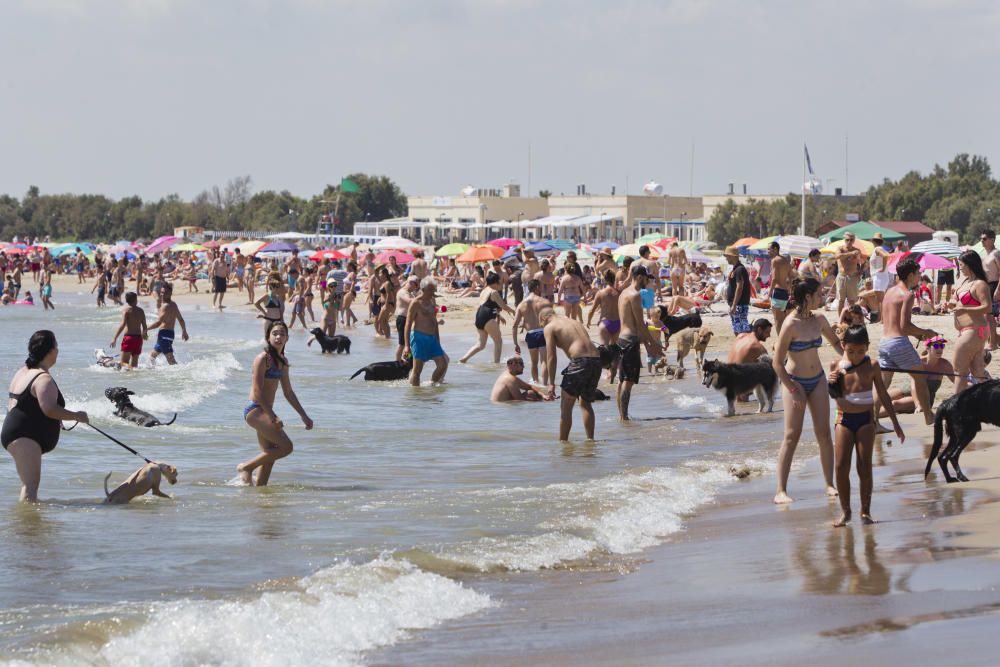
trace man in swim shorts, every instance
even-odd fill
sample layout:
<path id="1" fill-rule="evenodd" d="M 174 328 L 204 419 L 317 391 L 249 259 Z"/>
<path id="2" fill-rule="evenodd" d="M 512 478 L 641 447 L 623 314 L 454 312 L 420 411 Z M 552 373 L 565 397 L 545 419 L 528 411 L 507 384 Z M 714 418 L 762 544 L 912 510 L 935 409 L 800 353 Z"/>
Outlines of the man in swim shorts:
<path id="1" fill-rule="evenodd" d="M 529 293 L 516 308 L 512 328 L 514 348 L 515 354 L 521 355 L 518 336 L 522 325 L 526 332 L 525 339 L 531 360 L 531 376 L 533 381 L 537 383 L 546 377 L 545 357 L 543 355 L 545 344 L 543 329 L 539 321 L 539 313 L 546 308 L 552 308 L 552 303 L 541 295 L 541 282 L 537 279 L 530 279 L 527 284 Z"/>
<path id="2" fill-rule="evenodd" d="M 899 280 L 886 292 L 882 305 L 883 335 L 879 343 L 878 358 L 885 385 L 890 386 L 894 371 L 918 371 L 910 374 L 915 395 L 927 425 L 933 424 L 934 415 L 930 407 L 929 392 L 926 381 L 926 376 L 919 372 L 923 370 L 921 361 L 917 352 L 907 337 L 914 336 L 921 340 L 933 338 L 938 335 L 935 331 L 918 327 L 912 323 L 911 318 L 914 296 L 912 290 L 920 280 L 920 268 L 915 260 L 905 259 L 897 264 L 896 270 Z M 876 397 L 874 414 L 878 414 L 879 401 Z"/>
<path id="3" fill-rule="evenodd" d="M 620 419 L 629 420 L 628 410 L 632 386 L 638 382 L 643 366 L 640 344 L 645 345 L 648 357 L 662 357 L 662 348 L 658 342 L 651 334 L 644 320 L 641 294 L 641 290 L 648 288 L 651 277 L 645 266 L 637 262 L 630 269 L 631 283 L 622 291 L 618 302 L 621 331 L 618 341 L 621 351 L 619 374 L 620 382 L 617 393 L 617 401 Z"/>
<path id="4" fill-rule="evenodd" d="M 129 291 L 125 296 L 126 305 L 124 309 L 121 323 L 110 343 L 111 349 L 116 347 L 118 337 L 124 331 L 126 335 L 122 338 L 121 353 L 118 368 L 136 368 L 142 349 L 144 340 L 148 338 L 147 325 L 144 310 L 137 306 L 137 294 Z"/>
<path id="5" fill-rule="evenodd" d="M 491 401 L 498 402 L 529 401 L 552 400 L 552 396 L 541 389 L 525 382 L 518 377 L 524 373 L 524 359 L 520 356 L 512 356 L 506 360 L 506 368 L 497 379 L 491 391 Z"/>
<path id="6" fill-rule="evenodd" d="M 594 439 L 595 418 L 592 403 L 596 398 L 597 388 L 603 367 L 597 349 L 591 341 L 583 324 L 577 320 L 557 315 L 553 308 L 546 308 L 539 315 L 546 341 L 546 366 L 550 397 L 555 399 L 555 373 L 557 365 L 557 348 L 562 350 L 571 361 L 562 372 L 563 378 L 561 385 L 562 391 L 559 430 L 560 441 L 568 440 L 572 425 L 572 410 L 575 403 L 579 402 L 586 436 L 590 440 Z"/>
<path id="7" fill-rule="evenodd" d="M 220 250 L 216 249 L 213 252 L 213 259 L 210 265 L 208 273 L 212 280 L 213 288 L 213 307 L 220 310 L 224 308 L 223 304 L 223 300 L 227 287 L 229 271 L 228 266 L 220 254 Z"/>
<path id="8" fill-rule="evenodd" d="M 748 320 L 750 299 L 750 284 L 749 273 L 740 260 L 739 252 L 734 248 L 726 248 L 724 255 L 731 268 L 728 278 L 726 298 L 730 306 L 729 311 L 733 333 L 737 335 L 749 332 L 751 328 Z"/>
<path id="9" fill-rule="evenodd" d="M 412 355 L 413 364 L 410 376 L 411 386 L 420 386 L 420 377 L 424 364 L 431 359 L 435 362 L 435 369 L 431 379 L 434 384 L 442 381 L 448 368 L 448 358 L 440 344 L 439 323 L 437 318 L 435 298 L 436 282 L 429 276 L 420 281 L 420 294 L 413 299 L 408 310 L 404 336 L 407 343 L 403 356 Z"/>
<path id="10" fill-rule="evenodd" d="M 854 303 L 857 297 L 860 272 L 860 266 L 859 262 L 861 255 L 860 250 L 854 246 L 855 236 L 851 231 L 844 234 L 844 243 L 841 249 L 835 256 L 838 266 L 838 273 L 836 279 L 837 301 L 838 301 L 837 310 L 838 316 L 843 310 L 845 303 Z"/>
<path id="11" fill-rule="evenodd" d="M 772 283 L 770 297 L 772 313 L 775 319 L 775 327 L 779 333 L 787 312 L 791 286 L 792 266 L 788 259 L 780 255 L 780 245 L 776 240 L 768 245 L 768 253 L 771 258 L 772 276 Z"/>
<path id="12" fill-rule="evenodd" d="M 149 329 L 159 329 L 156 342 L 150 358 L 154 360 L 161 354 L 165 355 L 169 365 L 173 365 L 177 363 L 174 356 L 173 346 L 175 334 L 175 326 L 179 323 L 182 333 L 182 340 L 188 341 L 189 337 L 184 320 L 176 303 L 172 301 L 172 295 L 173 287 L 171 283 L 164 283 L 161 289 L 162 302 L 158 312 L 158 318 L 153 324 L 149 325 Z"/>

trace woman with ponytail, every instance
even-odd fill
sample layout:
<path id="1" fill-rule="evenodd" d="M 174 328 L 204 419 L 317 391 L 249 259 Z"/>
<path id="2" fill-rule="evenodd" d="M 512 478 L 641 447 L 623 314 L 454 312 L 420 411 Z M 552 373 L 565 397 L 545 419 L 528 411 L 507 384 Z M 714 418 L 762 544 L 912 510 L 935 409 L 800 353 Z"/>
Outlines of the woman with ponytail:
<path id="1" fill-rule="evenodd" d="M 58 358 L 58 347 L 54 334 L 46 329 L 35 332 L 30 338 L 25 366 L 16 373 L 10 384 L 8 410 L 0 436 L 3 446 L 14 459 L 18 474 L 22 482 L 21 501 L 36 502 L 40 483 L 41 457 L 55 448 L 60 435 L 61 421 L 89 422 L 87 413 L 65 410 L 65 401 L 49 372 Z"/>
<path id="2" fill-rule="evenodd" d="M 774 502 L 780 504 L 792 502 L 787 492 L 787 485 L 792 459 L 801 435 L 805 411 L 808 406 L 819 448 L 827 495 L 837 495 L 833 482 L 833 445 L 829 423 L 829 397 L 825 372 L 818 353 L 825 337 L 839 355 L 843 356 L 843 348 L 833 329 L 824 316 L 812 314 L 822 303 L 819 281 L 810 279 L 792 281 L 792 290 L 795 308 L 784 320 L 775 349 L 775 356 L 772 365 L 783 387 L 784 421 L 785 432 L 778 459 L 778 483 Z"/>

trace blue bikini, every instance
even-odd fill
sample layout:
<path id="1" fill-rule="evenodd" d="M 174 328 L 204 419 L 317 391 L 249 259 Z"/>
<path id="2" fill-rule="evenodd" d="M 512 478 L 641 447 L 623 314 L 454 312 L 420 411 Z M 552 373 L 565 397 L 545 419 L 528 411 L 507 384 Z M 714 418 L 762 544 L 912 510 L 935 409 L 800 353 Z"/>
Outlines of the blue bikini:
<path id="1" fill-rule="evenodd" d="M 807 396 L 811 395 L 812 392 L 826 376 L 822 371 L 814 377 L 806 378 L 790 374 L 790 378 L 801 386 Z M 794 352 L 800 352 L 814 348 L 820 348 L 822 345 L 822 336 L 809 340 L 800 340 L 792 341 L 789 345 L 789 351 Z"/>
<path id="2" fill-rule="evenodd" d="M 269 365 L 265 371 L 265 378 L 272 380 L 280 380 L 282 376 L 282 372 L 281 368 L 275 365 Z M 243 415 L 245 420 L 249 413 L 255 409 L 260 408 L 260 404 L 250 398 L 244 408 Z"/>

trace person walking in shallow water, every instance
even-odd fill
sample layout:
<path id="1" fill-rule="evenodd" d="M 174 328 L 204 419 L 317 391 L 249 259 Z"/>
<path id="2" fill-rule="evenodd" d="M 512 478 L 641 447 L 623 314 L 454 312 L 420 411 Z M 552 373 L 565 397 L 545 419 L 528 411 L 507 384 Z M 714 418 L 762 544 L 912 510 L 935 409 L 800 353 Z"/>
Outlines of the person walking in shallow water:
<path id="1" fill-rule="evenodd" d="M 267 344 L 264 350 L 255 358 L 252 369 L 252 381 L 249 399 L 242 413 L 247 424 L 256 431 L 261 453 L 236 467 L 243 483 L 248 485 L 267 486 L 274 463 L 292 453 L 293 443 L 285 432 L 283 423 L 274 411 L 274 400 L 279 384 L 287 401 L 298 412 L 307 430 L 313 429 L 313 423 L 299 402 L 292 388 L 288 369 L 289 365 L 283 351 L 288 338 L 287 325 L 281 321 L 269 322 L 266 336 Z M 257 470 L 256 481 L 252 475 Z"/>

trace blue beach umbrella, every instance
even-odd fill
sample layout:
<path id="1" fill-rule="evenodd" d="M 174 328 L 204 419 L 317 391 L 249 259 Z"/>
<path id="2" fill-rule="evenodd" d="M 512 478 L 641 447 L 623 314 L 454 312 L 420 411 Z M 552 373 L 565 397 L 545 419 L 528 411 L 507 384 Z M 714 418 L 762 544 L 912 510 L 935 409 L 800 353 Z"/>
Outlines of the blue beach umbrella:
<path id="1" fill-rule="evenodd" d="M 574 242 L 564 239 L 550 239 L 543 242 L 553 248 L 560 251 L 573 250 L 577 247 Z"/>
<path id="2" fill-rule="evenodd" d="M 546 241 L 541 241 L 543 242 L 538 242 L 527 245 L 525 249 L 531 250 L 537 253 L 541 253 L 552 252 L 556 250 L 550 243 Z"/>
<path id="3" fill-rule="evenodd" d="M 605 248 L 613 250 L 617 249 L 620 245 L 612 241 L 604 241 L 594 244 L 592 244 L 591 247 L 597 250 L 605 249 Z"/>

